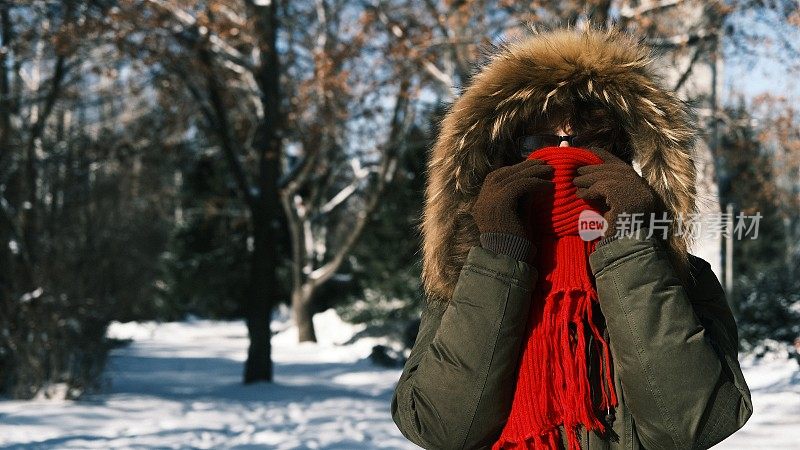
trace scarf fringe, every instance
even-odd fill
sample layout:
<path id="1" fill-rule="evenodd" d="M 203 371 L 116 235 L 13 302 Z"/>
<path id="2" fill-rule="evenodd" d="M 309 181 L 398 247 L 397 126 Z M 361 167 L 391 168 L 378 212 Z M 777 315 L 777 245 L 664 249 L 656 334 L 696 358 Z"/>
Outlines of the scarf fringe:
<path id="1" fill-rule="evenodd" d="M 588 267 L 588 255 L 594 248 L 596 241 L 586 241 L 575 235 L 543 237 L 538 251 L 539 273 L 544 275 L 532 293 L 531 315 L 528 321 L 525 346 L 522 353 L 511 413 L 498 441 L 494 444 L 493 449 L 521 448 L 534 449 L 556 449 L 560 447 L 559 423 L 566 431 L 569 448 L 580 449 L 577 431 L 580 426 L 603 433 L 605 426 L 596 416 L 588 374 L 587 330 L 594 336 L 592 343 L 603 358 L 600 411 L 605 411 L 618 405 L 610 370 L 611 361 L 609 348 L 595 322 L 593 315 L 593 304 L 598 302 L 597 292 L 593 286 Z"/>

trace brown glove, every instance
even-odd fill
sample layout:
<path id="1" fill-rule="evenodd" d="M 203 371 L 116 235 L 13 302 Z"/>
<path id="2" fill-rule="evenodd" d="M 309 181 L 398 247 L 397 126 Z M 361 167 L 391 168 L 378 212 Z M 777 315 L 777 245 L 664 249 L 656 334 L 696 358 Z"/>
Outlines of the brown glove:
<path id="1" fill-rule="evenodd" d="M 528 240 L 518 211 L 519 201 L 523 196 L 554 190 L 554 184 L 551 180 L 554 170 L 551 166 L 540 160 L 533 159 L 496 169 L 486 176 L 478 196 L 470 211 L 480 232 L 481 245 L 500 254 L 505 254 L 519 260 L 527 260 L 531 244 Z"/>
<path id="2" fill-rule="evenodd" d="M 583 166 L 576 169 L 577 175 L 573 181 L 577 189 L 576 195 L 590 203 L 597 203 L 602 207 L 603 201 L 608 210 L 603 216 L 608 223 L 608 228 L 604 234 L 604 239 L 616 235 L 616 224 L 618 216 L 622 213 L 629 214 L 628 219 L 630 224 L 641 222 L 642 226 L 647 226 L 650 222 L 651 213 L 655 213 L 658 219 L 666 209 L 659 196 L 646 180 L 637 173 L 633 167 L 608 151 L 597 149 L 592 149 L 604 162 L 600 164 Z M 629 226 L 626 231 L 632 231 Z"/>

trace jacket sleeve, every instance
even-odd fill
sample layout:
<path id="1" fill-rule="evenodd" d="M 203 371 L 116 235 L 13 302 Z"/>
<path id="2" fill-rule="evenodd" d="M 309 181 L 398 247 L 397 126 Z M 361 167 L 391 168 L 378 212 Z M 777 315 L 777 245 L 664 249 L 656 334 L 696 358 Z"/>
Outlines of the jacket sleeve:
<path id="1" fill-rule="evenodd" d="M 536 277 L 531 265 L 477 246 L 471 249 L 458 279 L 452 299 L 448 303 L 429 302 L 422 313 L 419 333 L 395 390 L 391 406 L 393 419 L 405 437 L 424 448 L 478 448 L 492 444 L 501 432 L 511 407 L 517 362 L 526 327 L 530 292 Z"/>
<path id="2" fill-rule="evenodd" d="M 719 281 L 707 262 L 692 256 L 697 269 L 696 281 L 691 288 L 685 288 L 678 279 L 662 242 L 656 237 L 647 238 L 648 228 L 643 226 L 636 234 L 599 245 L 590 256 L 590 264 L 596 281 L 600 305 L 606 320 L 614 362 L 614 369 L 618 371 L 624 397 L 635 423 L 634 428 L 643 446 L 648 449 L 706 449 L 725 439 L 743 426 L 752 413 L 751 397 L 738 361 L 738 335 L 736 324 Z"/>

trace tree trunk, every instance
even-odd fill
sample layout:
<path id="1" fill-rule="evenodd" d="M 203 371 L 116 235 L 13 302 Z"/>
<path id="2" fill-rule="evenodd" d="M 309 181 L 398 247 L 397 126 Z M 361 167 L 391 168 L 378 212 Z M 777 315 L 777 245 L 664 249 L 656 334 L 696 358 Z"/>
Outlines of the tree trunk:
<path id="1" fill-rule="evenodd" d="M 12 295 L 15 285 L 12 275 L 15 269 L 14 256 L 9 245 L 12 241 L 13 231 L 13 226 L 11 214 L 5 210 L 5 206 L 0 205 L 0 229 L 0 253 L 0 277 L 0 316 L 3 322 L 11 317 Z M 11 108 L 10 73 L 8 61 L 10 52 L 2 51 L 0 55 L 0 167 L 6 167 L 5 158 L 10 157 L 11 127 Z M 4 1 L 0 6 L 0 45 L 6 48 L 11 48 L 11 24 L 9 14 L 9 7 Z M 4 197 L 9 197 L 9 192 L 3 192 Z"/>
<path id="2" fill-rule="evenodd" d="M 273 366 L 271 358 L 271 341 L 270 318 L 273 300 L 277 296 L 276 285 L 275 266 L 271 263 L 274 259 L 275 250 L 272 235 L 269 228 L 270 224 L 269 217 L 264 209 L 257 205 L 257 210 L 253 212 L 253 232 L 254 246 L 251 258 L 251 273 L 246 297 L 245 314 L 250 344 L 244 374 L 244 383 L 250 383 L 264 381 L 270 382 L 273 378 Z"/>
<path id="3" fill-rule="evenodd" d="M 264 109 L 264 115 L 257 127 L 252 144 L 258 155 L 258 173 L 256 183 L 256 194 L 244 193 L 250 200 L 253 219 L 253 233 L 254 245 L 250 285 L 251 291 L 248 296 L 246 314 L 250 340 L 250 349 L 245 369 L 245 383 L 257 381 L 273 381 L 273 366 L 271 358 L 271 341 L 270 323 L 271 313 L 279 295 L 277 282 L 278 252 L 275 225 L 280 215 L 280 202 L 278 186 L 281 170 L 282 143 L 279 131 L 282 127 L 280 78 L 281 68 L 276 46 L 278 25 L 276 1 L 265 5 L 249 0 L 245 3 L 256 24 L 260 62 L 254 73 L 257 82 L 261 90 L 260 100 Z"/>
<path id="4" fill-rule="evenodd" d="M 294 290 L 292 297 L 292 310 L 295 316 L 295 322 L 298 328 L 298 338 L 299 342 L 317 342 L 313 321 L 313 313 L 312 290 L 307 285 Z"/>

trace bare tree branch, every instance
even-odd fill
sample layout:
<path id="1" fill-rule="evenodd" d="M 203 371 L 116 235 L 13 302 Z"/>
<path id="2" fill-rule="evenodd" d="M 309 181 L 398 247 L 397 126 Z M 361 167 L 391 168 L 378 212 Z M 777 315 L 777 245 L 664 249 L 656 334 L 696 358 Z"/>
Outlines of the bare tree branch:
<path id="1" fill-rule="evenodd" d="M 196 19 L 189 13 L 181 9 L 176 7 L 170 2 L 162 0 L 145 0 L 145 2 L 152 5 L 158 9 L 167 13 L 185 27 L 196 30 L 198 34 L 206 39 L 212 44 L 210 50 L 232 63 L 250 72 L 254 72 L 254 64 L 243 54 L 205 27 L 198 26 Z M 195 42 L 190 42 L 190 44 L 195 44 Z"/>
<path id="2" fill-rule="evenodd" d="M 206 47 L 201 45 L 198 49 L 200 60 L 206 70 L 205 74 L 210 104 L 217 122 L 216 132 L 226 160 L 232 172 L 244 200 L 251 206 L 257 201 L 256 196 L 252 190 L 246 174 L 238 157 L 236 146 L 230 132 L 230 123 L 227 116 L 227 110 L 223 102 L 221 91 L 222 87 L 216 77 L 210 52 Z"/>
<path id="3" fill-rule="evenodd" d="M 50 88 L 48 93 L 45 98 L 45 102 L 42 108 L 41 112 L 38 116 L 36 121 L 31 128 L 29 135 L 27 147 L 30 149 L 35 145 L 35 141 L 41 138 L 46 122 L 50 115 L 61 91 L 62 83 L 66 74 L 65 67 L 66 56 L 59 54 L 54 65 L 53 75 L 50 81 Z"/>
<path id="4" fill-rule="evenodd" d="M 700 30 L 695 33 L 686 33 L 665 37 L 651 37 L 646 39 L 645 42 L 649 45 L 655 48 L 672 49 L 696 44 L 702 41 L 716 39 L 718 34 L 716 30 Z"/>
<path id="5" fill-rule="evenodd" d="M 705 48 L 701 45 L 697 45 L 690 60 L 686 69 L 682 72 L 673 89 L 674 91 L 678 91 L 684 84 L 689 78 L 693 70 L 694 66 L 699 60 L 701 55 L 705 52 Z"/>
<path id="6" fill-rule="evenodd" d="M 359 212 L 351 231 L 330 261 L 313 271 L 309 276 L 309 281 L 315 285 L 320 285 L 332 277 L 341 265 L 344 259 L 350 252 L 362 233 L 386 186 L 388 181 L 392 178 L 398 156 L 398 148 L 407 125 L 410 120 L 408 95 L 411 83 L 407 80 L 403 80 L 398 93 L 392 120 L 389 138 L 385 144 L 384 157 L 378 173 L 376 184 L 367 199 L 365 207 Z"/>
<path id="7" fill-rule="evenodd" d="M 431 75 L 437 80 L 441 82 L 447 89 L 451 90 L 452 93 L 455 94 L 454 85 L 454 80 L 447 74 L 430 61 L 423 61 L 423 68 Z"/>
<path id="8" fill-rule="evenodd" d="M 631 19 L 645 14 L 673 7 L 683 2 L 683 0 L 663 0 L 659 1 L 655 1 L 643 2 L 635 7 L 630 6 L 630 4 L 626 3 L 621 7 L 619 13 L 620 17 L 627 19 Z"/>

